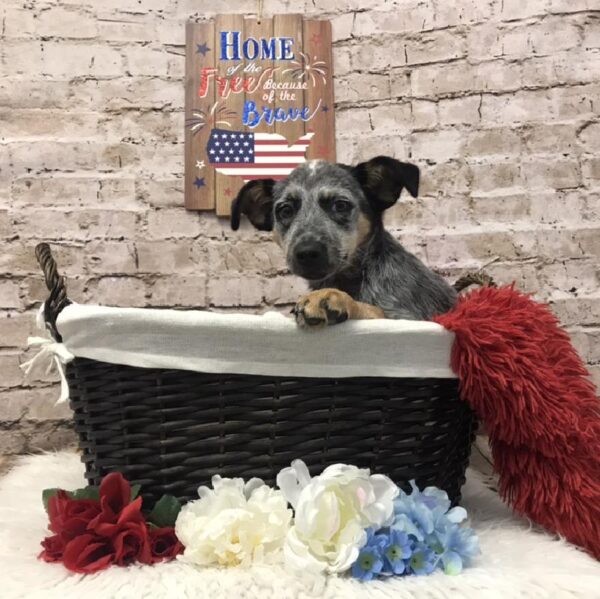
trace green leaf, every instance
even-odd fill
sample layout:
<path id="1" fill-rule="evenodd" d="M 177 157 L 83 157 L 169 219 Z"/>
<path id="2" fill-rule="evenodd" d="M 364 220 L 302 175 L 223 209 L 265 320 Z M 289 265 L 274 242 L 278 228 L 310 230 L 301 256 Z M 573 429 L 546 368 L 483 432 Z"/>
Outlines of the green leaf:
<path id="1" fill-rule="evenodd" d="M 181 510 L 181 505 L 175 497 L 171 495 L 163 495 L 156 503 L 153 509 L 147 517 L 147 521 L 159 527 L 173 527 L 180 510 Z"/>
<path id="2" fill-rule="evenodd" d="M 135 485 L 131 485 L 131 496 L 130 500 L 132 501 L 138 496 L 141 486 L 140 484 L 133 484 Z"/>
<path id="3" fill-rule="evenodd" d="M 99 487 L 95 486 L 88 486 L 69 493 L 70 496 L 74 499 L 80 499 L 99 500 Z"/>
<path id="4" fill-rule="evenodd" d="M 47 488 L 49 489 L 44 489 L 42 492 L 42 498 L 45 511 L 48 512 L 48 507 L 49 499 L 57 494 L 57 492 L 61 489 L 57 488 Z"/>

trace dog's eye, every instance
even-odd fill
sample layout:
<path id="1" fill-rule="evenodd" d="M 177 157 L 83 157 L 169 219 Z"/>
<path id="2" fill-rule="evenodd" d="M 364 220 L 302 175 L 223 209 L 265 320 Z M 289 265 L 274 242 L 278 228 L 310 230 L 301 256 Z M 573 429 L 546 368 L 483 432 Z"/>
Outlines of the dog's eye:
<path id="1" fill-rule="evenodd" d="M 346 200 L 336 199 L 332 205 L 332 209 L 334 213 L 341 214 L 345 214 L 349 212 L 352 208 L 352 204 Z"/>
<path id="2" fill-rule="evenodd" d="M 279 206 L 278 206 L 276 210 L 276 214 L 279 219 L 283 221 L 291 219 L 293 216 L 295 211 L 292 205 L 288 204 L 284 204 Z"/>

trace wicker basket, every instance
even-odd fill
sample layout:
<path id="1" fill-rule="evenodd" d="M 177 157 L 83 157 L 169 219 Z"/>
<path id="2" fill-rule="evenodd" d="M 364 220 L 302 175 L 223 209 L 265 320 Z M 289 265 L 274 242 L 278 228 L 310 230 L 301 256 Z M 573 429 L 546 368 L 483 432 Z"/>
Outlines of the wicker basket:
<path id="1" fill-rule="evenodd" d="M 459 398 L 456 378 L 402 378 L 374 377 L 322 378 L 267 376 L 134 367 L 78 357 L 66 365 L 73 416 L 88 480 L 96 485 L 107 472 L 120 471 L 130 480 L 142 485 L 145 500 L 151 502 L 164 493 L 171 493 L 184 501 L 196 496 L 197 486 L 209 482 L 214 473 L 226 477 L 259 477 L 272 484 L 278 471 L 298 457 L 304 460 L 313 474 L 332 463 L 345 462 L 386 474 L 404 488 L 412 478 L 421 486 L 434 485 L 446 490 L 454 503 L 458 503 L 476 423 L 470 410 Z M 54 338 L 61 341 L 56 317 L 69 304 L 64 283 L 46 243 L 35 248 L 50 294 L 44 308 L 44 318 Z"/>

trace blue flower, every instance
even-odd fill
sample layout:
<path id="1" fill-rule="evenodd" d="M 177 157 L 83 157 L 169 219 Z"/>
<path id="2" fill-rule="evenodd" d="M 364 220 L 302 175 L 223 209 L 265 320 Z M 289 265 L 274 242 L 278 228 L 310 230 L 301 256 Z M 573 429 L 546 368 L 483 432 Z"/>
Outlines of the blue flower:
<path id="1" fill-rule="evenodd" d="M 479 541 L 476 535 L 472 529 L 467 527 L 461 527 L 451 522 L 444 530 L 436 533 L 439 544 L 443 549 L 440 557 L 442 566 L 446 574 L 455 575 L 460 573 L 464 566 L 468 566 L 472 558 L 480 553 Z"/>
<path id="2" fill-rule="evenodd" d="M 451 503 L 446 492 L 435 487 L 427 487 L 422 493 L 417 487 L 414 480 L 410 480 L 412 491 L 410 496 L 401 490 L 399 496 L 394 502 L 395 518 L 391 528 L 403 531 L 412 536 L 419 541 L 424 541 L 435 531 L 443 531 L 448 521 L 458 523 L 466 518 L 466 511 L 461 507 L 450 508 Z"/>
<path id="3" fill-rule="evenodd" d="M 386 538 L 382 535 L 375 535 L 372 529 L 367 529 L 367 544 L 361 549 L 358 557 L 352 566 L 351 572 L 354 577 L 363 581 L 367 581 L 371 580 L 377 576 L 382 572 L 384 564 L 382 551 Z"/>
<path id="4" fill-rule="evenodd" d="M 434 571 L 438 564 L 439 558 L 433 550 L 428 547 L 425 543 L 417 543 L 409 560 L 407 566 L 407 573 L 413 573 L 417 575 L 427 575 Z"/>
<path id="5" fill-rule="evenodd" d="M 367 529 L 367 542 L 360 552 L 358 558 L 352 567 L 352 575 L 362 580 L 371 580 L 380 575 L 386 576 L 407 574 L 426 575 L 441 567 L 446 574 L 457 574 L 480 552 L 478 539 L 473 530 L 459 524 L 468 517 L 463 507 L 452 507 L 447 493 L 434 487 L 428 487 L 423 491 L 419 490 L 414 481 L 410 481 L 412 491 L 410 495 L 401 491 L 394 503 L 394 517 L 391 526 L 377 531 Z"/>
<path id="6" fill-rule="evenodd" d="M 385 535 L 385 543 L 383 547 L 384 567 L 383 574 L 391 574 L 400 575 L 404 573 L 406 569 L 406 560 L 412 556 L 412 542 L 409 537 L 405 532 L 398 530 L 390 530 L 389 534 Z"/>

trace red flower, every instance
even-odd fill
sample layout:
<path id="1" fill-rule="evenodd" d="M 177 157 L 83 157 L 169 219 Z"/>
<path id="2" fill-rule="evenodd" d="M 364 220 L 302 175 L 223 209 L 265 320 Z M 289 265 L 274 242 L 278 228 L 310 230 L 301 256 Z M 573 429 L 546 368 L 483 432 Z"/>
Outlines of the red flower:
<path id="1" fill-rule="evenodd" d="M 65 491 L 59 490 L 56 495 L 50 498 L 48 504 L 48 511 L 50 524 L 49 527 L 51 531 L 61 536 L 65 543 L 77 536 L 85 533 L 89 522 L 100 513 L 100 507 L 97 501 L 93 500 L 79 499 L 72 499 Z"/>
<path id="2" fill-rule="evenodd" d="M 154 528 L 149 530 L 149 539 L 153 563 L 165 559 L 171 559 L 183 552 L 184 547 L 175 534 L 174 528 L 170 527 Z"/>
<path id="3" fill-rule="evenodd" d="M 63 538 L 59 535 L 53 535 L 44 539 L 41 543 L 43 550 L 38 557 L 47 562 L 53 562 L 62 561 L 65 544 Z"/>
<path id="4" fill-rule="evenodd" d="M 102 480 L 99 491 L 100 503 L 99 513 L 90 521 L 87 527 L 89 531 L 93 531 L 97 535 L 105 537 L 113 537 L 122 530 L 126 523 L 141 523 L 145 521 L 141 511 L 142 501 L 141 496 L 131 502 L 131 488 L 129 484 L 120 473 L 111 473 Z"/>
<path id="5" fill-rule="evenodd" d="M 63 557 L 63 562 L 66 568 L 74 572 L 83 573 L 92 573 L 106 568 L 110 565 L 115 562 L 115 553 L 110 539 L 98 537 L 90 534 L 83 534 L 68 542 L 64 550 Z"/>
<path id="6" fill-rule="evenodd" d="M 41 542 L 43 550 L 38 557 L 49 562 L 63 561 L 65 567 L 72 571 L 82 573 L 92 573 L 114 564 L 125 566 L 134 562 L 150 564 L 163 559 L 172 558 L 183 551 L 183 547 L 177 538 L 172 527 L 149 529 L 141 510 L 142 497 L 131 500 L 131 486 L 120 473 L 112 473 L 103 478 L 99 490 L 99 500 L 74 499 L 61 489 L 48 501 L 49 526 L 54 535 L 46 538 Z"/>
<path id="7" fill-rule="evenodd" d="M 117 533 L 112 540 L 115 557 L 115 563 L 120 566 L 125 566 L 133 562 L 138 562 L 146 564 L 152 563 L 152 557 L 147 526 L 145 522 L 127 522 L 122 525 Z"/>

